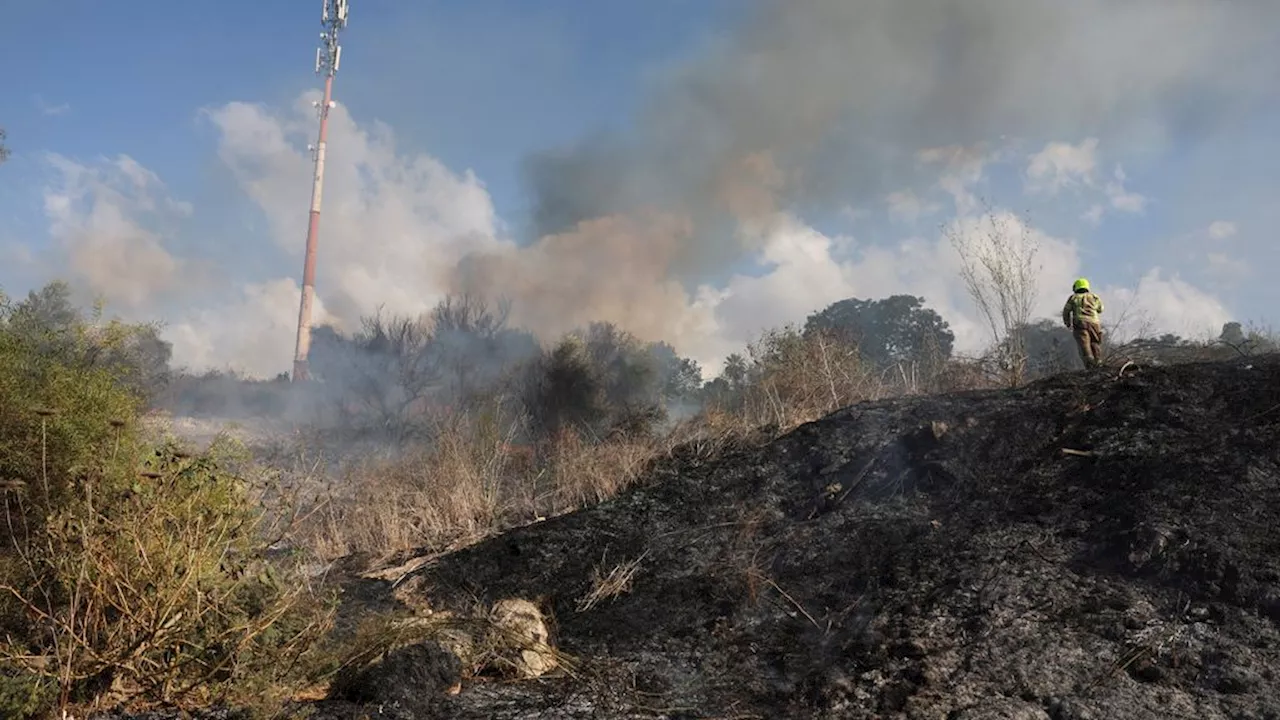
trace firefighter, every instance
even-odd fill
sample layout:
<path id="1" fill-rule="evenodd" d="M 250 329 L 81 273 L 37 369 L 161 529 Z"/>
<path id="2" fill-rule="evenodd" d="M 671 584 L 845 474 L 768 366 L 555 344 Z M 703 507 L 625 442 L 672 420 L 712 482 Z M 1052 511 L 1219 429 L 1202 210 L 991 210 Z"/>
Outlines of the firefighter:
<path id="1" fill-rule="evenodd" d="M 1100 297 L 1091 292 L 1087 278 L 1078 278 L 1073 285 L 1073 292 L 1064 305 L 1062 316 L 1064 325 L 1071 329 L 1083 362 L 1086 368 L 1095 368 L 1101 366 L 1103 335 L 1100 316 L 1103 311 L 1103 303 Z"/>

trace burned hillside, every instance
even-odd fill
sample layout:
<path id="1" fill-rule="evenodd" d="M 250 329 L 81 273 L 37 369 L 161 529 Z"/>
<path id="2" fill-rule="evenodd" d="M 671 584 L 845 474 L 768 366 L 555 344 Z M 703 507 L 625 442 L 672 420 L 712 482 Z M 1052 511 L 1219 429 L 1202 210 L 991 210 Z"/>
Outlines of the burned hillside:
<path id="1" fill-rule="evenodd" d="M 804 426 L 770 443 L 719 448 L 682 447 L 633 490 L 595 507 L 525 527 L 435 560 L 395 580 L 365 582 L 358 595 L 374 592 L 406 601 L 420 614 L 468 610 L 504 598 L 530 598 L 553 620 L 551 642 L 573 661 L 535 680 L 519 682 L 466 678 L 456 694 L 445 693 L 458 669 L 446 662 L 424 685 L 388 691 L 386 682 L 360 697 L 369 717 L 530 718 L 534 717 L 1161 718 L 1280 718 L 1280 538 L 1274 532 L 1280 501 L 1280 359 L 1268 358 L 1060 376 L 1014 390 L 969 392 L 859 404 Z M 599 581 L 619 565 L 634 571 L 611 597 Z M 322 702 L 321 717 L 350 717 L 350 701 Z"/>

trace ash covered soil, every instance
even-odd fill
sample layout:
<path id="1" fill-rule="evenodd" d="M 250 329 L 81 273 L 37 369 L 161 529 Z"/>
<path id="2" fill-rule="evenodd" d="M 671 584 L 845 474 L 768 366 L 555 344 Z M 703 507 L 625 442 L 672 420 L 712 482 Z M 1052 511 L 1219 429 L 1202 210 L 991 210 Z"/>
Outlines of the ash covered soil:
<path id="1" fill-rule="evenodd" d="M 1280 358 L 1228 362 L 1063 375 L 1016 390 L 975 392 L 861 404 L 808 424 L 768 444 L 728 448 L 710 457 L 690 445 L 657 465 L 645 482 L 611 502 L 516 530 L 433 561 L 399 582 L 395 595 L 452 611 L 511 597 L 533 599 L 553 619 L 553 644 L 576 660 L 573 674 L 558 670 L 532 681 L 468 681 L 452 696 L 438 671 L 399 674 L 422 679 L 360 709 L 338 700 L 319 703 L 313 718 L 937 718 L 941 719 L 1280 718 Z M 640 558 L 627 592 L 580 610 L 594 573 Z M 366 581 L 359 594 L 393 594 L 389 583 Z"/>

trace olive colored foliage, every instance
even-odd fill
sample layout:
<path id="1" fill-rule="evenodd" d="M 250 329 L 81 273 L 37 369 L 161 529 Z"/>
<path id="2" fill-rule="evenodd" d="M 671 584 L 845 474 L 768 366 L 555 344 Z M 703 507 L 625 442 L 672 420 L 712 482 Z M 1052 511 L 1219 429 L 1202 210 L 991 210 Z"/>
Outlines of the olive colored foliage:
<path id="1" fill-rule="evenodd" d="M 857 347 L 860 356 L 875 367 L 882 369 L 905 363 L 917 363 L 929 358 L 939 362 L 950 358 L 955 338 L 948 324 L 936 311 L 924 304 L 925 298 L 906 295 L 895 295 L 883 299 L 869 300 L 850 298 L 838 301 L 809 316 L 805 324 L 805 332 L 830 331 L 837 339 Z"/>
<path id="2" fill-rule="evenodd" d="M 535 434 L 540 437 L 553 437 L 566 430 L 594 438 L 651 436 L 669 422 L 669 406 L 694 399 L 699 389 L 701 370 L 694 361 L 679 357 L 671 347 L 663 343 L 647 343 L 609 323 L 592 323 L 585 328 L 570 334 L 524 366 L 521 397 Z"/>
<path id="3" fill-rule="evenodd" d="M 246 463 L 235 447 L 224 443 L 194 455 L 170 446 L 150 447 L 136 430 L 143 399 L 127 382 L 139 368 L 103 358 L 124 358 L 151 329 L 118 323 L 92 324 L 66 314 L 41 315 L 38 294 L 21 304 L 0 306 L 0 492 L 3 505 L 0 550 L 0 717 L 41 717 L 57 708 L 138 702 L 199 703 L 243 695 L 268 696 L 267 688 L 284 688 L 330 620 L 330 608 L 282 563 L 267 562 L 264 553 L 273 532 L 251 495 L 251 485 L 235 472 Z"/>

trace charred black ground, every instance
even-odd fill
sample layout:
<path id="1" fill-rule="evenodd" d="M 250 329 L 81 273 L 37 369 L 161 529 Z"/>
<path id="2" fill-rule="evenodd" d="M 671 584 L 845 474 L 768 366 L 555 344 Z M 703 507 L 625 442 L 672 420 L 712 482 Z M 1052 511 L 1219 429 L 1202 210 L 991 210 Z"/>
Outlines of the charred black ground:
<path id="1" fill-rule="evenodd" d="M 469 683 L 458 696 L 439 693 L 444 681 L 364 706 L 368 717 L 514 718 L 1055 718 L 1280 718 L 1280 411 L 1280 360 L 1272 358 L 1062 376 L 1023 388 L 871 403 L 850 407 L 762 446 L 740 446 L 708 459 L 689 446 L 658 466 L 643 486 L 599 506 L 511 532 L 431 563 L 406 581 L 437 610 L 514 596 L 537 600 L 555 620 L 555 644 L 576 658 L 579 672 L 531 681 Z M 642 557 L 629 592 L 580 612 L 577 601 L 590 590 L 592 572 Z M 348 702 L 318 706 L 319 717 L 354 717 Z"/>

